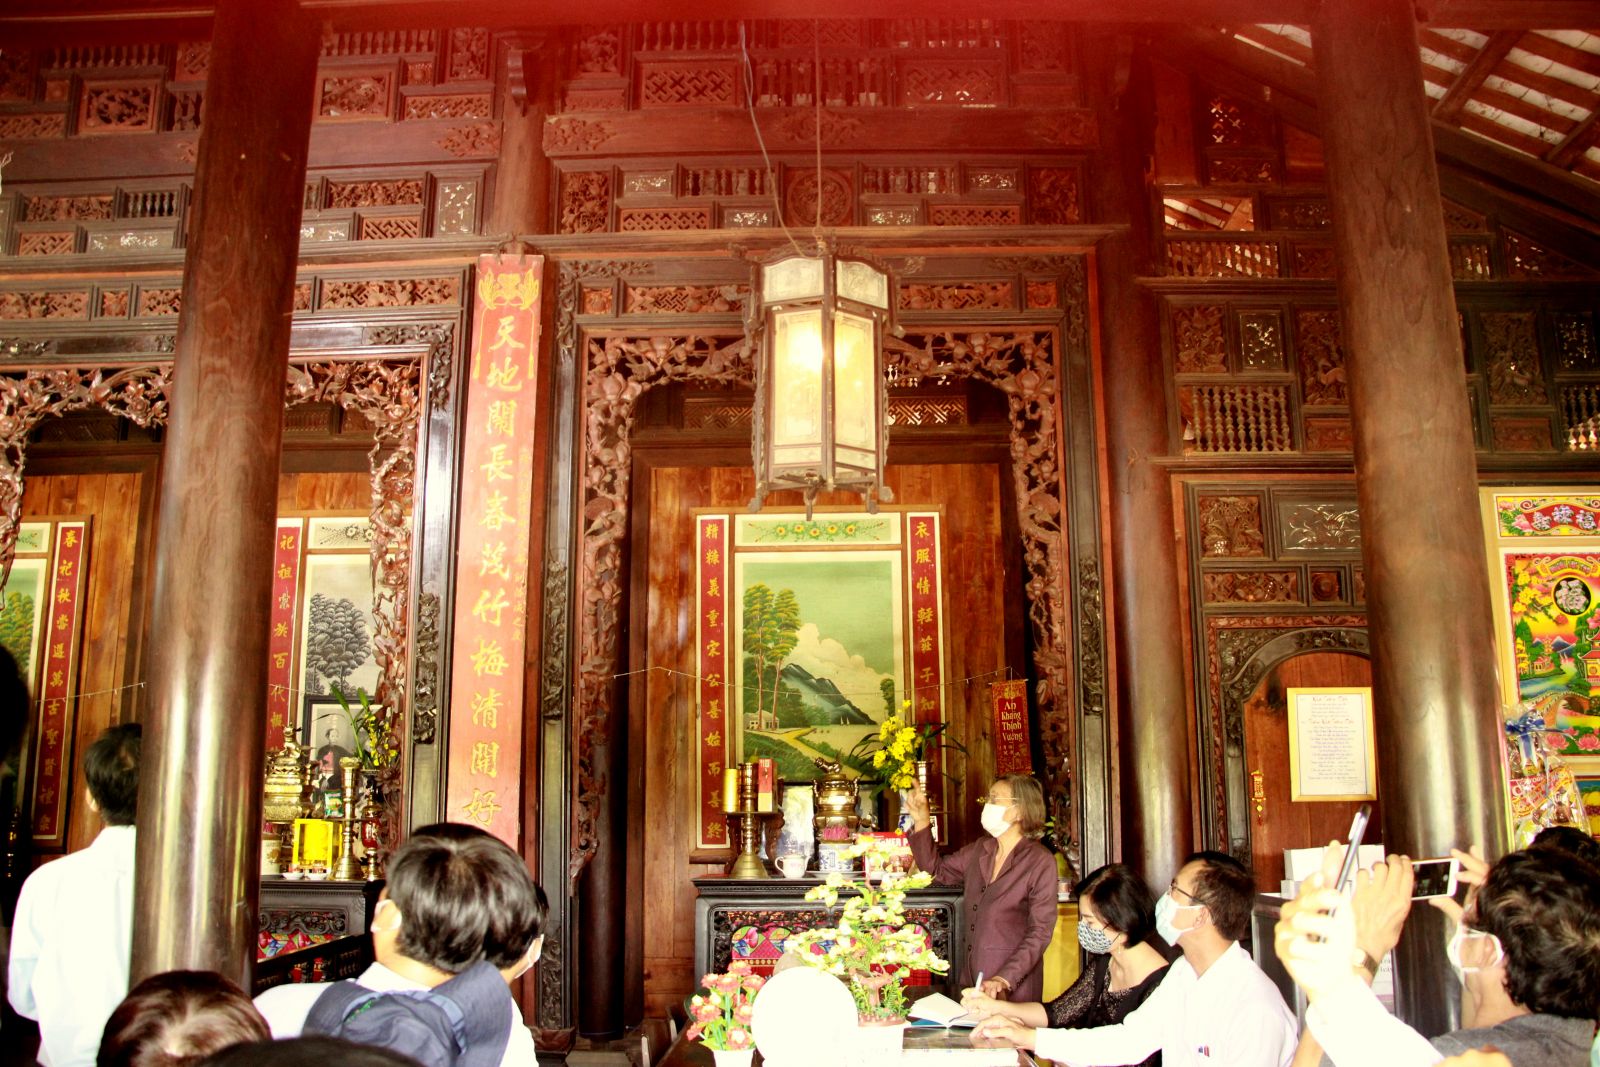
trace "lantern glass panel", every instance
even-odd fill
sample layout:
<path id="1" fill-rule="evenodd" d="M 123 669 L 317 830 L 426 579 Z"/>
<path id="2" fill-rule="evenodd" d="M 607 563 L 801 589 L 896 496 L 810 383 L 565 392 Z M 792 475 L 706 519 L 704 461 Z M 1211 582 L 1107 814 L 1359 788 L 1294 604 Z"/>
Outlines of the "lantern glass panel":
<path id="1" fill-rule="evenodd" d="M 820 307 L 773 314 L 772 319 L 771 437 L 772 457 L 775 465 L 820 460 L 823 429 L 822 346 L 822 320 Z"/>
<path id="2" fill-rule="evenodd" d="M 799 299 L 814 299 L 823 296 L 824 263 L 821 259 L 797 256 L 763 267 L 762 302 L 768 304 Z"/>
<path id="3" fill-rule="evenodd" d="M 840 297 L 881 308 L 888 308 L 888 292 L 887 275 L 864 262 L 839 259 L 836 263 L 836 292 Z"/>
<path id="4" fill-rule="evenodd" d="M 875 380 L 874 342 L 874 322 L 869 318 L 836 310 L 834 317 L 834 426 L 836 457 L 840 462 L 872 468 L 877 452 L 876 417 L 877 384 Z"/>

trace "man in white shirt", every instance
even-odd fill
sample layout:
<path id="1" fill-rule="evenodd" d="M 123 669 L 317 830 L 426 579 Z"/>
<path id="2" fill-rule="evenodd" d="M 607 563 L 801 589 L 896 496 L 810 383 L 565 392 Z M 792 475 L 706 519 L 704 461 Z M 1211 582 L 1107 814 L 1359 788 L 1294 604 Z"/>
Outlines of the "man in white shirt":
<path id="1" fill-rule="evenodd" d="M 90 1067 L 95 1063 L 104 1025 L 128 990 L 134 877 L 135 822 L 141 736 L 138 723 L 110 727 L 88 750 L 82 763 L 91 806 L 105 825 L 89 847 L 42 866 L 25 881 L 18 901 L 8 969 L 8 999 L 19 1014 L 38 1021 L 41 1037 L 39 1062 L 50 1067 Z"/>
<path id="2" fill-rule="evenodd" d="M 1154 993 L 1117 1025 L 1075 1030 L 1029 1029 L 999 1017 L 984 1021 L 974 1032 L 975 1037 L 1001 1038 L 1037 1051 L 1039 1056 L 1072 1066 L 1137 1064 L 1159 1051 L 1164 1067 L 1287 1067 L 1297 1044 L 1294 1019 L 1276 988 L 1238 943 L 1248 928 L 1255 888 L 1252 876 L 1244 866 L 1226 854 L 1208 851 L 1191 855 L 1159 902 L 1156 910 L 1157 932 L 1183 952 Z"/>
<path id="3" fill-rule="evenodd" d="M 539 960 L 547 901 L 519 856 L 503 842 L 474 827 L 444 822 L 417 830 L 388 862 L 387 882 L 370 924 L 375 962 L 354 981 L 376 993 L 435 989 L 480 961 L 491 962 L 510 984 Z M 311 1010 L 330 984 L 290 984 L 269 989 L 254 1000 L 276 1039 L 301 1035 Z M 534 1041 L 508 991 L 502 1004 L 509 1033 L 501 1067 L 537 1067 Z M 394 1051 L 415 1055 L 415 1050 L 395 1046 Z"/>

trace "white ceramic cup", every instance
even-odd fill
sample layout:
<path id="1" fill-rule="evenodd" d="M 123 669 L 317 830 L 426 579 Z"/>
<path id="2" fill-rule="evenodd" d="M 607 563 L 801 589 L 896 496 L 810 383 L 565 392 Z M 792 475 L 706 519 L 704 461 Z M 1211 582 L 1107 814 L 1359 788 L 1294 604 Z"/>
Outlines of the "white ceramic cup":
<path id="1" fill-rule="evenodd" d="M 786 879 L 796 879 L 804 876 L 806 868 L 806 859 L 802 854 L 792 853 L 778 857 L 776 863 Z"/>

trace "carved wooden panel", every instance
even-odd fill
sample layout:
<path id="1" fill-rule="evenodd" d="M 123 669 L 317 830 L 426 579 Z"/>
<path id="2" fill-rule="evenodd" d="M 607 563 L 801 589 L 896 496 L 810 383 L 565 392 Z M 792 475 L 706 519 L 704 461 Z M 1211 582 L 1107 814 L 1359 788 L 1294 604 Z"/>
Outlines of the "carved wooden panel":
<path id="1" fill-rule="evenodd" d="M 1290 570 L 1258 570 L 1226 571 L 1208 570 L 1202 574 L 1202 593 L 1205 604 L 1265 604 L 1298 603 L 1302 601 L 1299 572 Z"/>
<path id="2" fill-rule="evenodd" d="M 1199 534 L 1201 553 L 1204 557 L 1241 558 L 1261 557 L 1265 555 L 1265 540 L 1260 497 L 1253 495 L 1223 495 L 1219 496 L 1199 496 L 1197 505 L 1200 524 Z"/>
<path id="3" fill-rule="evenodd" d="M 341 69 L 336 73 L 320 73 L 317 94 L 317 120 L 322 121 L 383 121 L 392 115 L 395 71 L 387 67 L 362 70 Z"/>
<path id="4" fill-rule="evenodd" d="M 737 65 L 731 61 L 720 62 L 656 62 L 640 63 L 638 70 L 638 99 L 640 108 L 681 107 L 720 107 L 734 105 L 740 84 Z"/>
<path id="5" fill-rule="evenodd" d="M 1542 368 L 1536 314 L 1531 311 L 1516 312 L 1486 312 L 1479 316 L 1483 339 L 1483 360 L 1491 404 L 1525 405 L 1546 403 L 1549 398 Z"/>
<path id="6" fill-rule="evenodd" d="M 81 90 L 77 129 L 78 134 L 114 134 L 151 132 L 156 128 L 158 83 L 153 80 L 137 81 L 85 81 Z"/>
<path id="7" fill-rule="evenodd" d="M 1222 305 L 1198 304 L 1173 307 L 1170 314 L 1173 332 L 1174 369 L 1180 374 L 1225 373 L 1228 368 L 1228 353 L 1224 330 L 1224 309 Z"/>

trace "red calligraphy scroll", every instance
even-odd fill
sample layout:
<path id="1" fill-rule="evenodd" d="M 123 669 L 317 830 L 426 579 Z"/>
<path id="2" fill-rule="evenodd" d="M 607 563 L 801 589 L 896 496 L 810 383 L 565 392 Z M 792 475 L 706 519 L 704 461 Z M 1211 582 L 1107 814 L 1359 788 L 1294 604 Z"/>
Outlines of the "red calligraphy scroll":
<path id="1" fill-rule="evenodd" d="M 994 746 L 997 776 L 1014 774 L 1027 775 L 1032 773 L 1031 750 L 1027 721 L 1026 681 L 1020 680 L 991 683 L 994 724 Z"/>
<path id="2" fill-rule="evenodd" d="M 304 520 L 300 518 L 279 518 L 277 522 L 269 626 L 268 675 L 266 748 L 269 753 L 281 747 L 287 736 L 300 741 L 296 711 L 300 705 L 292 686 L 295 625 L 297 614 Z"/>
<path id="3" fill-rule="evenodd" d="M 526 605 L 543 256 L 482 256 L 478 262 L 461 481 L 446 798 L 449 818 L 479 825 L 516 847 L 519 827 L 522 739 L 523 665 L 527 639 Z"/>
<path id="4" fill-rule="evenodd" d="M 907 513 L 906 518 L 909 587 L 911 656 L 912 673 L 909 690 L 913 705 L 913 720 L 920 724 L 939 724 L 944 716 L 942 621 L 942 599 L 940 586 L 939 517 L 938 513 Z M 933 768 L 938 769 L 938 752 L 933 751 L 928 754 Z"/>
<path id="5" fill-rule="evenodd" d="M 727 579 L 730 564 L 729 523 L 727 516 L 701 516 L 696 523 L 697 572 L 697 637 L 696 672 L 698 676 L 700 769 L 698 832 L 698 848 L 726 848 L 729 843 L 727 821 L 722 811 L 724 770 L 734 749 L 732 736 L 734 704 L 729 698 L 730 656 L 727 640 Z"/>
<path id="6" fill-rule="evenodd" d="M 33 839 L 40 849 L 64 848 L 67 816 L 65 783 L 69 778 L 73 758 L 83 591 L 88 560 L 88 520 L 56 523 L 49 600 L 44 616 L 45 633 L 39 649 L 45 658 L 39 693 L 40 716 L 35 760 Z"/>

